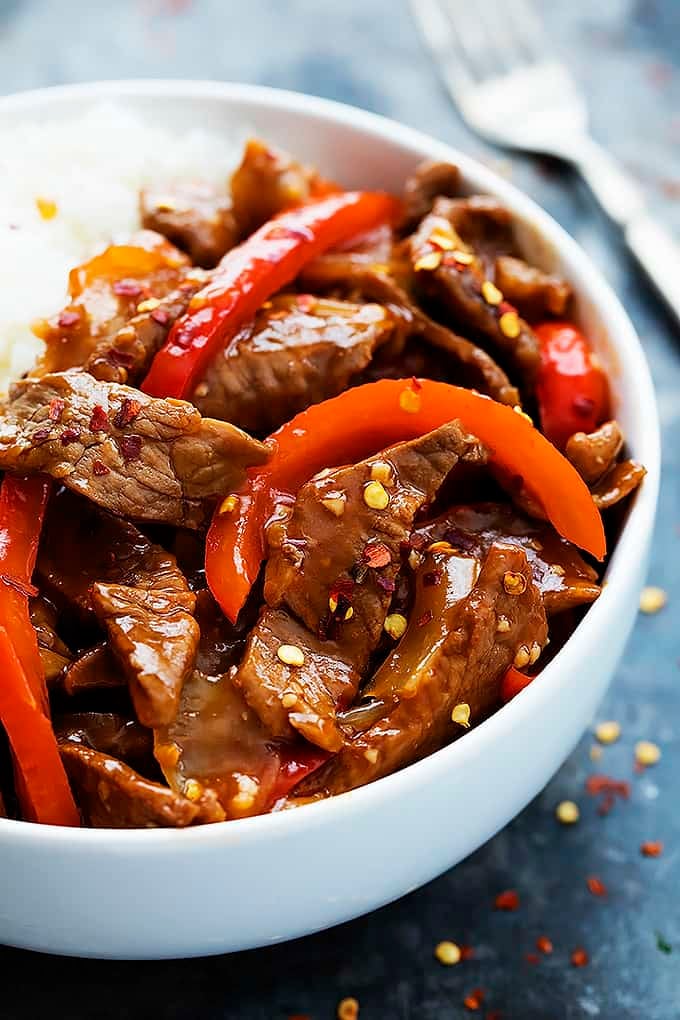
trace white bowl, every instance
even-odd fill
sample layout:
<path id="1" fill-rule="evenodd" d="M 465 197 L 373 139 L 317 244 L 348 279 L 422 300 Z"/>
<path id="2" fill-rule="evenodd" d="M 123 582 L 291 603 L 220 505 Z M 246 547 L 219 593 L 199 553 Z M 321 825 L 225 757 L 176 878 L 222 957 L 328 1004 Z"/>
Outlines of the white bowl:
<path id="1" fill-rule="evenodd" d="M 11 945 L 56 953 L 117 958 L 181 957 L 245 949 L 301 936 L 363 914 L 418 887 L 464 858 L 497 832 L 541 790 L 578 741 L 604 693 L 633 624 L 644 576 L 657 499 L 660 453 L 657 413 L 648 367 L 637 336 L 619 301 L 580 247 L 530 199 L 487 168 L 445 144 L 386 119 L 328 101 L 265 88 L 205 82 L 145 81 L 87 84 L 30 92 L 0 99 L 0 126 L 30 118 L 75 116 L 102 99 L 119 99 L 157 122 L 182 128 L 198 124 L 226 131 L 245 124 L 349 186 L 400 189 L 406 175 L 424 157 L 455 161 L 462 169 L 468 189 L 497 195 L 522 222 L 525 250 L 539 265 L 561 271 L 577 293 L 577 316 L 606 365 L 613 383 L 615 411 L 624 427 L 632 455 L 646 465 L 648 472 L 610 561 L 605 590 L 565 646 L 528 690 L 457 742 L 390 777 L 327 801 L 280 814 L 183 830 L 128 831 L 56 828 L 0 819 L 0 856 L 3 876 L 0 897 L 0 940 Z"/>

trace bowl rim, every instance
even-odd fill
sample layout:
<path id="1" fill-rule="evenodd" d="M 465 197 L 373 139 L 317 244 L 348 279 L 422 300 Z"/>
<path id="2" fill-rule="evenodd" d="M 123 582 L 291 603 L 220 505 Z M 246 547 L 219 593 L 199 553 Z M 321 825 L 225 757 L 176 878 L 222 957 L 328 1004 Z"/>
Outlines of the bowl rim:
<path id="1" fill-rule="evenodd" d="M 461 769 L 529 717 L 544 711 L 557 687 L 566 684 L 584 654 L 597 648 L 600 638 L 616 620 L 620 595 L 652 533 L 658 495 L 661 453 L 658 411 L 650 372 L 638 335 L 615 293 L 580 245 L 545 211 L 524 192 L 479 161 L 425 133 L 378 114 L 332 100 L 262 85 L 187 79 L 124 79 L 78 83 L 17 92 L 0 98 L 0 133 L 3 115 L 37 109 L 41 116 L 48 107 L 70 99 L 91 102 L 159 99 L 215 100 L 258 108 L 268 107 L 354 129 L 428 157 L 454 161 L 479 189 L 493 193 L 548 241 L 577 275 L 588 278 L 588 294 L 604 324 L 621 366 L 621 377 L 634 378 L 639 409 L 639 433 L 636 444 L 647 469 L 646 479 L 632 506 L 608 565 L 606 586 L 557 655 L 541 673 L 541 683 L 533 683 L 516 698 L 458 740 L 395 773 L 360 788 L 288 811 L 181 829 L 108 829 L 59 827 L 11 819 L 0 819 L 0 840 L 30 846 L 37 840 L 53 848 L 95 849 L 138 854 L 171 852 L 191 846 L 210 847 L 292 837 L 298 832 L 322 826 L 355 809 L 369 813 L 381 801 L 414 795 L 421 784 L 435 783 L 440 775 L 455 768 Z"/>

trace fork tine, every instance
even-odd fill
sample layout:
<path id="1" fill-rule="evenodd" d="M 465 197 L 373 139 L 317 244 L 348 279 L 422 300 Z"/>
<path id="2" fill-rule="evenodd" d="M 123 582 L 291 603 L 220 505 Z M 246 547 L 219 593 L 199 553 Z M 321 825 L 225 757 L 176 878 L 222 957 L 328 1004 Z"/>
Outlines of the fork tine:
<path id="1" fill-rule="evenodd" d="M 522 49 L 528 61 L 535 62 L 550 58 L 552 51 L 549 41 L 539 18 L 529 0 L 505 0 L 504 6 L 506 10 L 507 23 L 516 43 Z"/>
<path id="2" fill-rule="evenodd" d="M 509 30 L 507 12 L 507 0 L 477 0 L 476 10 L 474 15 L 480 22 L 484 32 L 487 48 L 493 59 L 493 69 L 490 75 L 496 77 L 512 70 L 525 61 L 525 57 L 518 44 L 513 32 Z"/>
<path id="3" fill-rule="evenodd" d="M 441 0 L 411 0 L 411 8 L 413 17 L 420 25 L 424 36 L 438 63 L 440 71 L 454 94 L 459 97 L 468 91 L 474 84 L 473 78 L 456 57 L 455 40 L 450 22 L 443 10 Z"/>
<path id="4" fill-rule="evenodd" d="M 450 20 L 452 33 L 462 54 L 476 77 L 481 78 L 487 78 L 494 74 L 493 56 L 482 22 L 475 11 L 471 16 L 469 0 L 441 0 Z M 477 0 L 481 4 L 484 0 Z"/>

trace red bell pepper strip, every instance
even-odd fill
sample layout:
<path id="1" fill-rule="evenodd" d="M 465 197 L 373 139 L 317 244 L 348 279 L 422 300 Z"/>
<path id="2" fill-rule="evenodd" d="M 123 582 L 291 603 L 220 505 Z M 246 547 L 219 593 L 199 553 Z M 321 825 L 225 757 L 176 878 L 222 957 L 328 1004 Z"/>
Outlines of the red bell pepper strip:
<path id="1" fill-rule="evenodd" d="M 227 617 L 234 622 L 259 571 L 265 552 L 264 527 L 279 502 L 291 501 L 300 486 L 322 468 L 354 462 L 397 442 L 413 439 L 456 418 L 489 449 L 491 461 L 511 477 L 523 479 L 529 493 L 538 501 L 559 534 L 602 560 L 606 546 L 601 518 L 588 489 L 574 468 L 521 413 L 470 390 L 425 379 L 421 380 L 383 380 L 350 389 L 297 415 L 270 437 L 273 455 L 267 464 L 249 471 L 247 484 L 235 500 L 225 500 L 213 519 L 206 542 L 206 577 L 212 592 Z"/>
<path id="2" fill-rule="evenodd" d="M 80 826 L 80 819 L 61 760 L 57 743 L 50 721 L 35 697 L 16 650 L 5 626 L 0 626 L 0 719 L 7 733 L 17 768 L 17 788 L 23 817 L 27 820 L 48 824 Z"/>
<path id="3" fill-rule="evenodd" d="M 50 480 L 41 475 L 26 477 L 6 475 L 0 487 L 0 620 L 9 634 L 18 657 L 34 696 L 47 714 L 48 702 L 36 633 L 30 619 L 29 596 L 34 593 L 31 584 L 45 509 L 50 489 Z"/>
<path id="4" fill-rule="evenodd" d="M 174 325 L 165 344 L 155 357 L 142 388 L 148 394 L 160 397 L 189 397 L 210 360 L 231 340 L 243 323 L 252 318 L 264 301 L 297 276 L 306 263 L 344 239 L 393 218 L 396 201 L 384 193 L 344 192 L 313 200 L 302 206 L 282 212 L 253 233 L 248 239 L 225 255 L 209 283 L 191 299 L 187 312 Z"/>
<path id="5" fill-rule="evenodd" d="M 592 353 L 586 337 L 570 322 L 546 322 L 536 327 L 534 331 L 541 347 L 541 364 L 536 389 L 543 432 L 559 449 L 563 449 L 568 439 L 576 432 L 591 432 L 608 417 L 609 399 L 607 379 Z"/>
<path id="6" fill-rule="evenodd" d="M 524 689 L 532 683 L 535 677 L 526 675 L 520 672 L 515 667 L 510 667 L 504 675 L 502 679 L 501 688 L 501 700 L 505 705 Z"/>
<path id="7" fill-rule="evenodd" d="M 278 802 L 288 795 L 301 780 L 310 775 L 321 767 L 330 757 L 328 752 L 301 741 L 293 745 L 279 744 L 276 748 L 276 755 L 278 759 L 278 770 L 268 798 L 268 810 L 276 806 Z"/>

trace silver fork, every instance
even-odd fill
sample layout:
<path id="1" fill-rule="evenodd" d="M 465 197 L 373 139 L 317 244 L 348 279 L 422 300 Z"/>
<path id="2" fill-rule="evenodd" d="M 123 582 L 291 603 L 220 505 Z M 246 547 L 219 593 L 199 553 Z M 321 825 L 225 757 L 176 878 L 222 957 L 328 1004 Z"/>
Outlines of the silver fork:
<path id="1" fill-rule="evenodd" d="M 680 322 L 680 247 L 669 233 L 648 213 L 642 191 L 615 159 L 588 134 L 588 109 L 566 67 L 554 58 L 540 22 L 527 0 L 411 0 L 411 7 L 453 99 L 464 119 L 472 129 L 497 145 L 556 156 L 576 166 L 611 219 L 620 226 L 630 249 Z"/>

